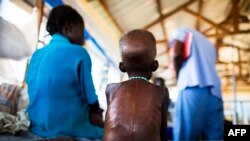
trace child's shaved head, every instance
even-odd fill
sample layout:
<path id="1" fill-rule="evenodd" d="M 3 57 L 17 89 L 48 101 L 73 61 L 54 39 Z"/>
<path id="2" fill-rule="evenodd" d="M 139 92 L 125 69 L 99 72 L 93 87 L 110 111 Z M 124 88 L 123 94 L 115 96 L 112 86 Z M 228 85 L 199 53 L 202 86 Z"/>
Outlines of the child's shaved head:
<path id="1" fill-rule="evenodd" d="M 156 41 L 152 33 L 148 31 L 144 30 L 137 29 L 135 30 L 130 31 L 121 37 L 120 41 L 120 45 L 122 57 L 122 62 L 124 66 L 129 73 L 131 71 L 136 72 L 151 72 L 155 70 L 156 69 L 152 68 L 152 63 L 153 63 L 156 56 Z"/>

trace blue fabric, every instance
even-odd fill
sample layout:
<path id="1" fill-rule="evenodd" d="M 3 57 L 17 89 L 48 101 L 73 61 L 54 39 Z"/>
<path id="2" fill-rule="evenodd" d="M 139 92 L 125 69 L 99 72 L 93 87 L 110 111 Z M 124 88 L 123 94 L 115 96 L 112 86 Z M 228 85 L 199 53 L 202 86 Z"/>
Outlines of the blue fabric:
<path id="1" fill-rule="evenodd" d="M 201 137 L 206 140 L 223 140 L 224 115 L 223 114 L 223 105 L 222 100 L 218 98 L 211 94 L 211 88 L 209 87 L 202 88 L 196 87 L 190 87 L 181 91 L 180 95 L 178 97 L 175 107 L 174 119 L 173 123 L 174 141 L 185 140 L 197 140 Z"/>
<path id="2" fill-rule="evenodd" d="M 63 4 L 62 0 L 43 0 L 46 2 L 52 7 L 55 7 Z"/>
<path id="3" fill-rule="evenodd" d="M 188 32 L 192 34 L 191 51 L 191 53 L 188 59 L 183 63 L 179 73 L 179 78 L 177 81 L 177 87 L 179 91 L 183 90 L 188 87 L 198 86 L 202 88 L 203 87 L 211 86 L 212 87 L 211 92 L 212 90 L 212 94 L 221 99 L 221 83 L 216 71 L 215 64 L 216 66 L 216 49 L 214 45 L 204 36 L 200 33 L 193 29 L 189 28 L 179 28 L 174 35 L 170 40 L 170 44 L 171 46 L 175 38 L 183 43 Z"/>
<path id="4" fill-rule="evenodd" d="M 35 134 L 44 137 L 53 137 L 61 135 L 65 135 L 73 137 L 98 138 L 102 138 L 103 129 L 90 124 L 89 117 L 88 104 L 91 104 L 97 101 L 97 97 L 93 83 L 91 73 L 91 62 L 90 57 L 87 51 L 79 45 L 71 44 L 67 38 L 59 34 L 54 34 L 49 44 L 43 48 L 36 51 L 32 57 L 28 69 L 26 81 L 28 85 L 29 103 L 27 110 L 31 120 L 31 126 L 30 130 Z"/>

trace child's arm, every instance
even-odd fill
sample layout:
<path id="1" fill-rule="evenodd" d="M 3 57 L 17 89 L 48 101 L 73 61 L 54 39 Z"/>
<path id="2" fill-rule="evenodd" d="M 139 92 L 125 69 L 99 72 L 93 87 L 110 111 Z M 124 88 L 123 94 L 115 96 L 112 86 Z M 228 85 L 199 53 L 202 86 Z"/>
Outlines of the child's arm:
<path id="1" fill-rule="evenodd" d="M 167 88 L 164 88 L 164 94 L 162 106 L 162 120 L 161 124 L 162 122 L 161 129 L 161 141 L 166 141 L 167 139 L 167 131 L 166 133 L 167 129 L 167 115 L 168 111 L 169 97 L 169 93 Z"/>

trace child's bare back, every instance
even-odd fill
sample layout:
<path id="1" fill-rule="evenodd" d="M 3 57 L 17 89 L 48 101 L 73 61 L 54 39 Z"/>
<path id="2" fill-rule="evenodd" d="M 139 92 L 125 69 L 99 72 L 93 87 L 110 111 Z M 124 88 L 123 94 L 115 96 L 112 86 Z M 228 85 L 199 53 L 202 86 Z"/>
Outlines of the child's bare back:
<path id="1" fill-rule="evenodd" d="M 109 132 L 104 137 L 104 141 L 111 141 L 116 140 L 123 141 L 159 141 L 163 138 L 165 138 L 166 130 L 166 119 L 162 118 L 166 116 L 166 101 L 168 101 L 168 91 L 164 88 L 150 83 L 144 80 L 135 79 L 116 84 L 112 84 L 108 85 L 106 93 L 108 98 L 107 100 L 109 104 L 109 109 L 107 110 L 106 117 L 105 132 Z"/>

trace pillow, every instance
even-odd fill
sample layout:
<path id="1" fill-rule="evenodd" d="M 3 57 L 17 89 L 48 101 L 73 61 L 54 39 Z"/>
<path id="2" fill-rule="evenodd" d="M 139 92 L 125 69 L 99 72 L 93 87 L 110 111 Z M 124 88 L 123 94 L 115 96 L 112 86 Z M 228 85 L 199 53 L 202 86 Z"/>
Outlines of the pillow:
<path id="1" fill-rule="evenodd" d="M 20 92 L 22 88 L 15 85 L 4 83 L 0 85 L 0 110 L 1 112 L 5 112 L 13 115 L 17 115 L 16 114 L 18 110 L 20 96 Z"/>

